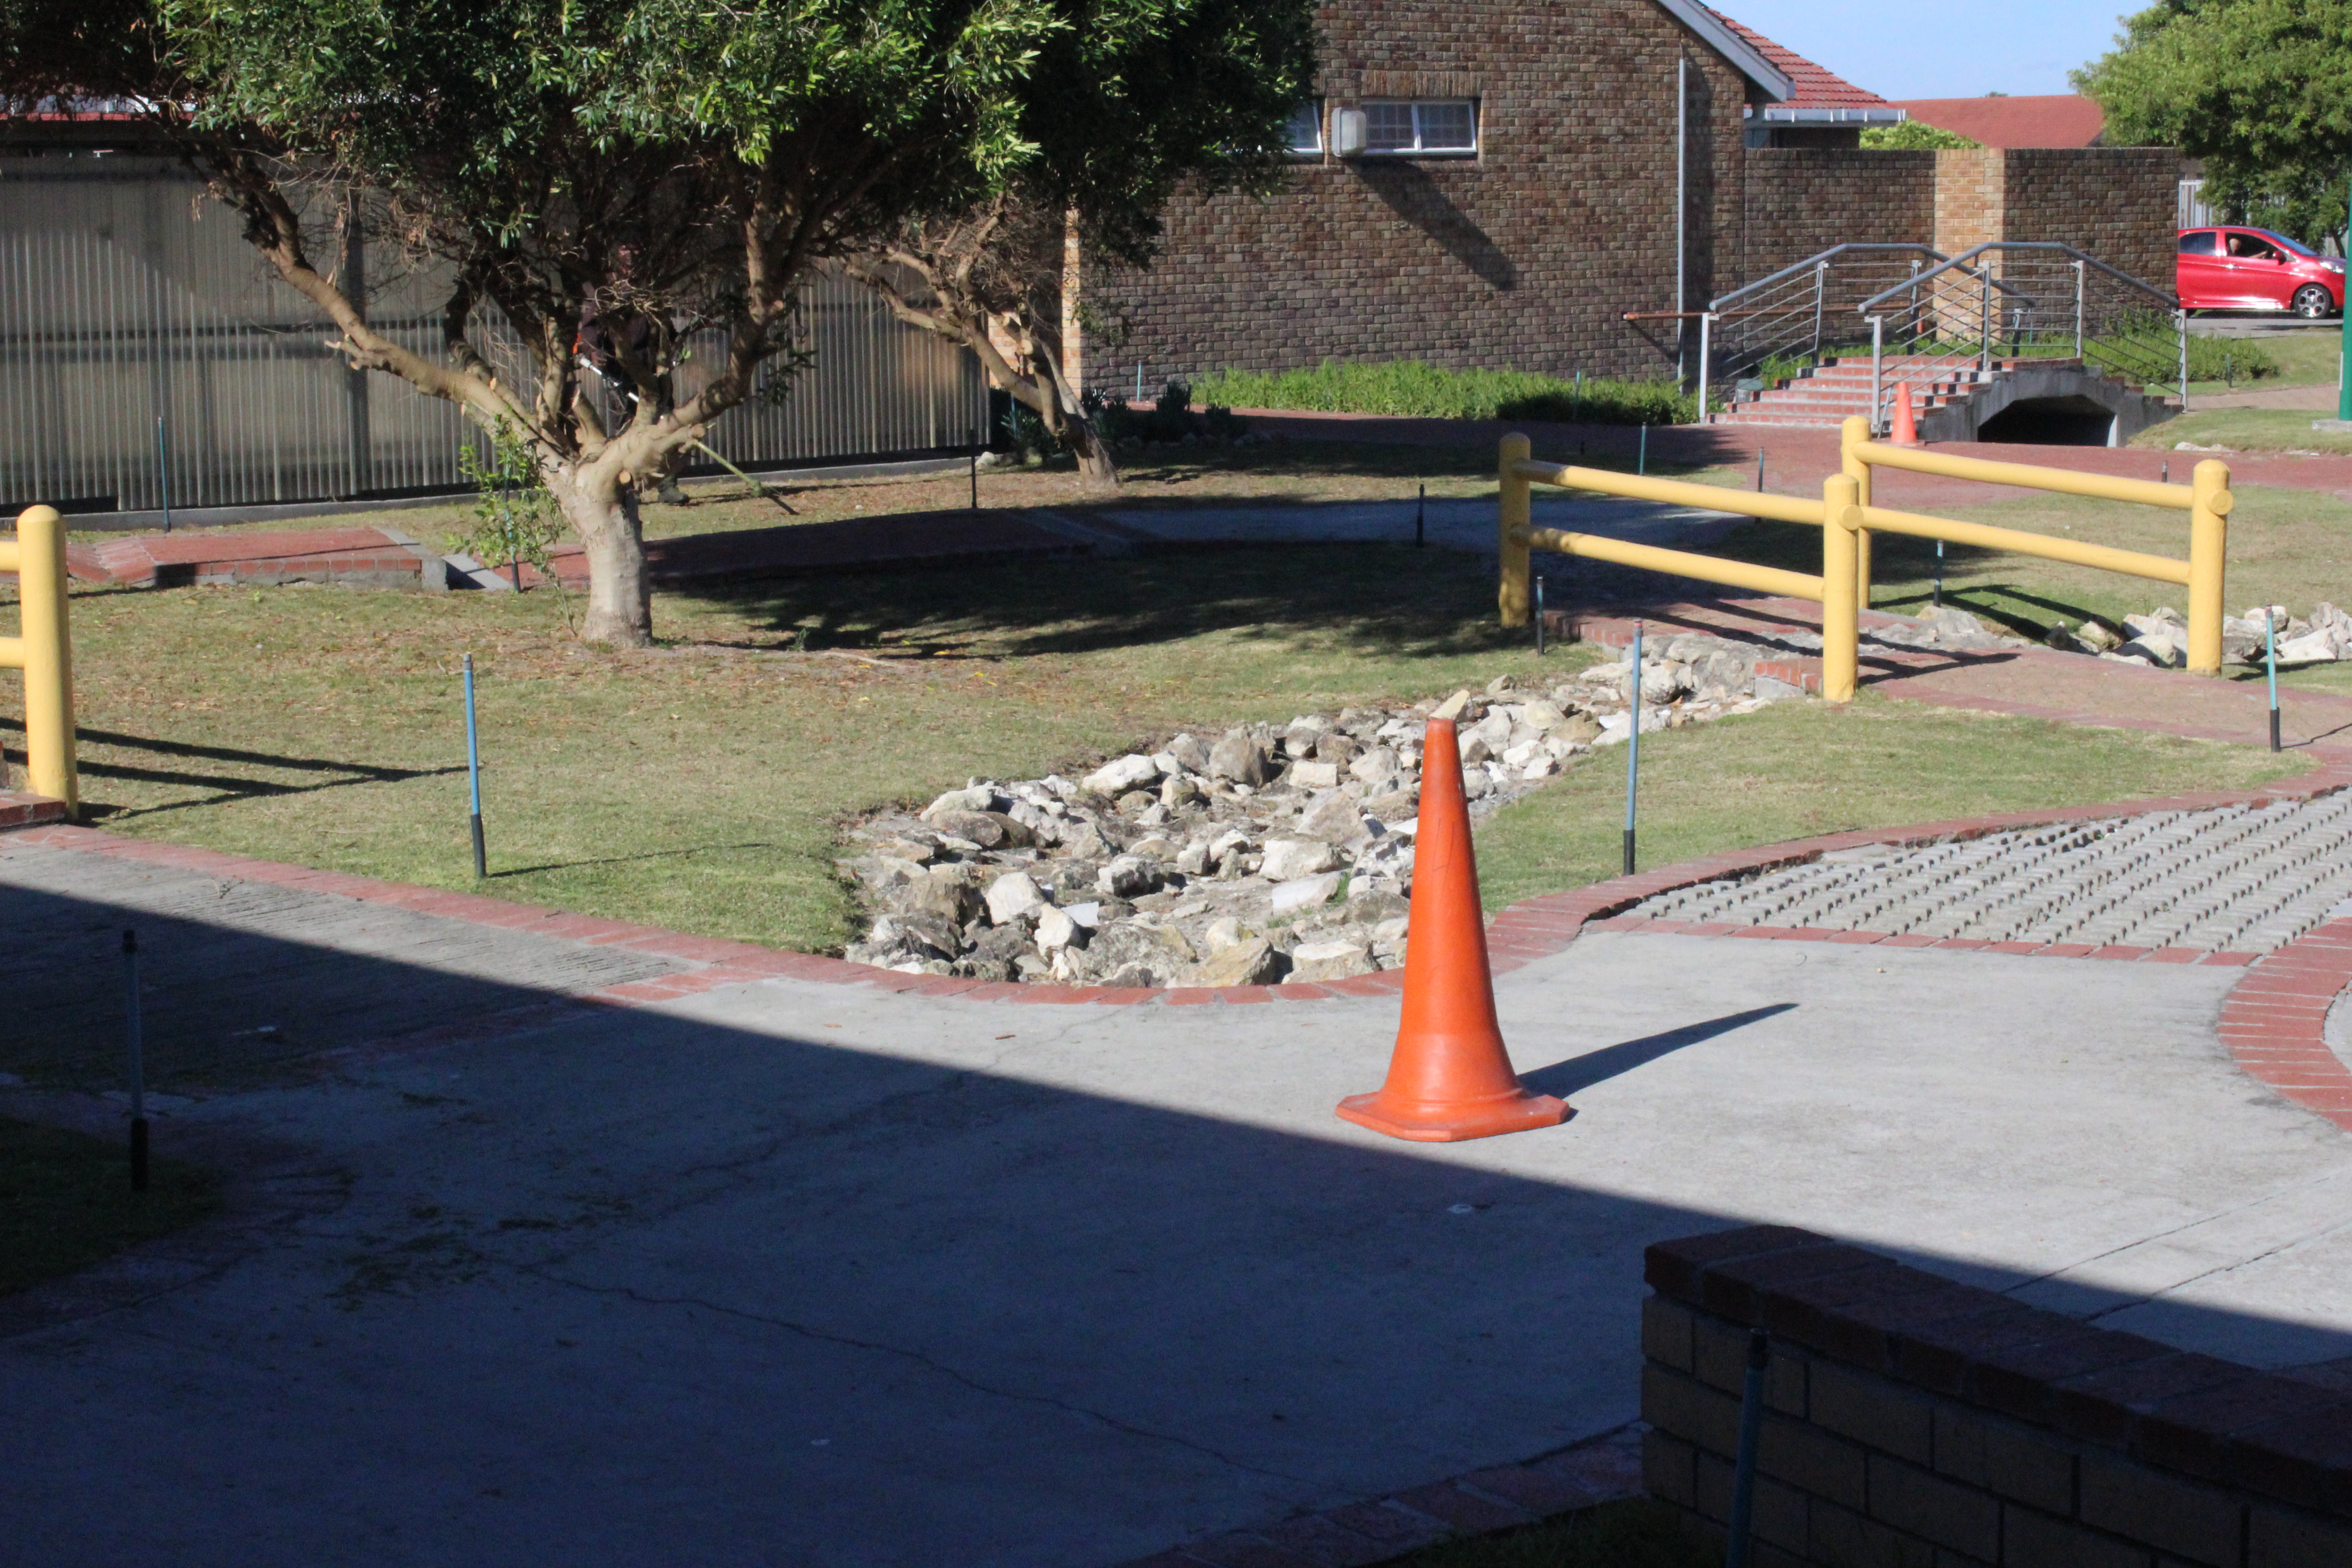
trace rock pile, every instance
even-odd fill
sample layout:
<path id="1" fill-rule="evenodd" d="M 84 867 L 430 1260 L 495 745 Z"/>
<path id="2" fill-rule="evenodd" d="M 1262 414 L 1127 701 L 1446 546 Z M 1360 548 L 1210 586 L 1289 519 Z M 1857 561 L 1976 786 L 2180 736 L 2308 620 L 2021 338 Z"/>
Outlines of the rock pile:
<path id="1" fill-rule="evenodd" d="M 2333 661 L 2352 658 L 2352 616 L 2323 601 L 2306 620 L 2291 616 L 2284 605 L 2252 606 L 2241 616 L 2223 617 L 2223 659 L 2260 667 L 2265 660 L 2265 621 L 2275 622 L 2278 662 L 2283 665 Z M 2051 646 L 2114 659 L 2176 668 L 2186 665 L 2188 640 L 2187 618 L 2167 605 L 2147 615 L 2125 616 L 2120 632 L 2096 620 L 2088 620 L 2077 630 L 2053 626 L 2049 639 Z"/>
<path id="2" fill-rule="evenodd" d="M 1155 751 L 1118 757 L 1079 779 L 973 780 L 916 814 L 887 813 L 858 826 L 842 868 L 857 882 L 872 923 L 847 958 L 901 971 L 1100 986 L 1222 985 L 1349 977 L 1402 963 L 1425 721 L 1433 716 L 1456 719 L 1473 816 L 1485 816 L 1631 732 L 1629 661 L 1596 666 L 1547 690 L 1519 690 L 1509 676 L 1438 701 L 1300 716 L 1287 724 L 1239 726 L 1213 739 L 1181 733 Z M 1696 634 L 1653 641 L 1641 673 L 1644 731 L 1724 717 L 1800 693 L 1772 681 L 1758 692 L 1756 647 Z"/>

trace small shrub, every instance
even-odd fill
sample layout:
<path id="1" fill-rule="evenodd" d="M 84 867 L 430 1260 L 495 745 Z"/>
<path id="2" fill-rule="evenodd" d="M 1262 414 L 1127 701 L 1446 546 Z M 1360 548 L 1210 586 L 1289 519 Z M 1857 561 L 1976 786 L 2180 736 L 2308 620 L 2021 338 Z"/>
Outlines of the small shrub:
<path id="1" fill-rule="evenodd" d="M 1696 399 L 1670 381 L 1576 381 L 1514 370 L 1445 370 L 1415 360 L 1349 364 L 1327 360 L 1316 368 L 1267 374 L 1225 370 L 1202 379 L 1193 390 L 1218 405 L 1423 417 L 1555 419 L 1602 424 L 1664 424 L 1686 422 L 1696 417 Z"/>
<path id="2" fill-rule="evenodd" d="M 2257 341 L 2219 338 L 2191 334 L 2189 339 L 2189 380 L 2205 382 L 2261 379 L 2279 374 L 2278 362 Z"/>
<path id="3" fill-rule="evenodd" d="M 467 526 L 450 539 L 451 549 L 495 569 L 520 562 L 554 582 L 551 551 L 570 531 L 548 492 L 529 445 L 502 419 L 495 431 L 461 444 L 458 459 L 464 479 L 479 495 Z"/>

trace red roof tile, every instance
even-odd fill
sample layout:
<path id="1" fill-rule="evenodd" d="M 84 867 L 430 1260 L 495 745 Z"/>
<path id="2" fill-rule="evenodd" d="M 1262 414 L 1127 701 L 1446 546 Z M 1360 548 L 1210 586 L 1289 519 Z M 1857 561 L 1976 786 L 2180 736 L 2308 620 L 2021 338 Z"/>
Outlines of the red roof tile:
<path id="1" fill-rule="evenodd" d="M 1871 108 L 1886 106 L 1889 100 L 1843 79 L 1822 67 L 1800 56 L 1719 11 L 1712 12 L 1719 20 L 1790 79 L 1795 89 L 1785 103 L 1791 108 Z"/>
<path id="2" fill-rule="evenodd" d="M 1900 103 L 1914 121 L 1969 138 L 1990 148 L 2063 148 L 2090 146 L 2096 142 L 2104 128 L 2103 111 L 2095 100 L 2075 94 L 1908 100 Z"/>

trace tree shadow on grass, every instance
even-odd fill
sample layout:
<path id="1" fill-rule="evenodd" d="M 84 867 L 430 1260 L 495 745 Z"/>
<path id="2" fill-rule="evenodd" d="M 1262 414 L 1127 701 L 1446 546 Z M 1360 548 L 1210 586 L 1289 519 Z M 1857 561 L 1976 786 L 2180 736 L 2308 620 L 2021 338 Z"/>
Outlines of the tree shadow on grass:
<path id="1" fill-rule="evenodd" d="M 81 809 L 84 818 L 119 821 L 236 800 L 301 795 L 365 784 L 395 783 L 463 773 L 461 764 L 427 768 L 405 768 L 194 744 L 77 726 L 77 738 L 81 746 L 106 746 L 156 755 L 244 764 L 301 773 L 330 773 L 335 775 L 314 782 L 287 783 L 232 774 L 146 766 L 93 757 L 85 751 L 77 758 L 76 772 L 86 778 L 178 785 L 215 792 L 207 796 L 138 807 L 87 801 Z M 20 719 L 0 716 L 0 730 L 21 737 L 24 727 Z M 22 755 L 22 742 L 7 749 Z"/>
<path id="2" fill-rule="evenodd" d="M 1491 558 L 1405 546 L 1339 544 L 1187 549 L 1118 559 L 1071 559 L 948 566 L 698 587 L 685 592 L 790 637 L 813 626 L 824 644 L 944 655 L 1014 657 L 1082 653 L 1165 644 L 1220 633 L 1277 643 L 1312 643 L 1411 658 L 1438 658 L 1519 647 L 1528 634 L 1504 632 L 1494 617 L 1495 564 Z"/>

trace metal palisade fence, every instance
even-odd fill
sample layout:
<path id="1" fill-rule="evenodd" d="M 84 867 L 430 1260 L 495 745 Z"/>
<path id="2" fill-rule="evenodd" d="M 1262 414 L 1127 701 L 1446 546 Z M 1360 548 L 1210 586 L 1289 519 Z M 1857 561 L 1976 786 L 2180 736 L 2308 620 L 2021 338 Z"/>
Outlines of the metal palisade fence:
<path id="1" fill-rule="evenodd" d="M 168 504 L 189 509 L 425 494 L 462 489 L 459 448 L 472 435 L 456 408 L 382 374 L 352 371 L 329 346 L 336 331 L 308 300 L 273 278 L 241 237 L 238 219 L 173 161 L 155 157 L 82 154 L 0 158 L 0 507 L 47 502 L 72 512 L 149 511 Z M 745 468 L 962 449 L 986 438 L 986 384 L 972 356 L 896 321 L 871 292 L 827 273 L 805 291 L 801 337 L 814 357 L 782 397 L 758 396 L 712 424 L 710 446 Z M 357 285 L 372 323 L 419 354 L 439 355 L 441 289 L 389 245 L 345 243 L 335 261 L 346 288 Z M 477 346 L 508 376 L 524 374 L 522 345 L 496 316 L 477 325 Z M 697 338 L 677 378 L 679 396 L 691 394 L 725 346 L 722 333 Z"/>

